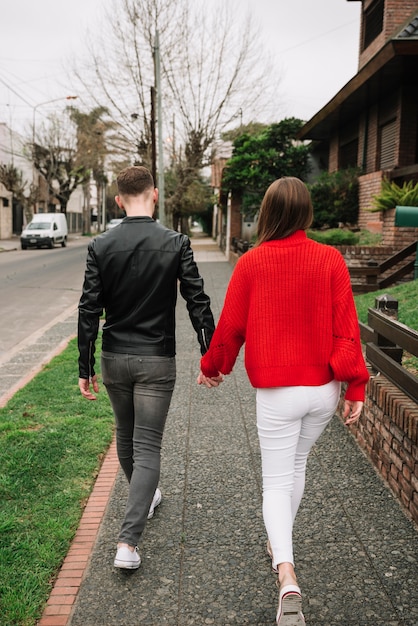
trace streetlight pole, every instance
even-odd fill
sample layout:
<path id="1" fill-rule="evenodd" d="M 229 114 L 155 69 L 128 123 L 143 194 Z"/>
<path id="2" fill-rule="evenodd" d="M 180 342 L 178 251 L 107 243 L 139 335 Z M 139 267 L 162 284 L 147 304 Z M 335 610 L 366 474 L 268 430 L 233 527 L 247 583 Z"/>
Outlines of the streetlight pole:
<path id="1" fill-rule="evenodd" d="M 166 225 L 165 204 L 164 171 L 163 139 L 162 136 L 162 104 L 161 91 L 160 68 L 159 36 L 158 31 L 156 31 L 155 38 L 154 56 L 155 74 L 155 84 L 157 95 L 157 115 L 158 137 L 158 181 L 159 199 L 158 203 L 159 211 L 159 217 L 161 224 Z"/>
<path id="2" fill-rule="evenodd" d="M 37 109 L 41 107 L 42 106 L 63 100 L 73 100 L 78 98 L 78 96 L 67 96 L 63 97 L 57 98 L 54 99 L 39 103 L 33 107 L 33 117 L 32 132 L 33 130 L 32 139 L 32 144 L 34 148 L 35 142 L 35 131 L 36 113 Z"/>

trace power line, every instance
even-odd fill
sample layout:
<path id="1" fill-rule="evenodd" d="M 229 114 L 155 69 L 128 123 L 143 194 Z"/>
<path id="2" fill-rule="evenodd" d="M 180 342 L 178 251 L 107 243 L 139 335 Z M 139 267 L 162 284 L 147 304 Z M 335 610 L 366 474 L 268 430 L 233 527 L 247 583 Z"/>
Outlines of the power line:
<path id="1" fill-rule="evenodd" d="M 346 27 L 347 26 L 357 22 L 357 20 L 353 20 L 322 33 L 316 36 L 294 45 L 288 48 L 282 50 L 278 50 L 279 54 L 287 52 L 299 47 L 301 47 L 307 44 L 322 38 L 329 34 Z"/>
<path id="2" fill-rule="evenodd" d="M 34 105 L 30 103 L 22 96 L 8 84 L 0 77 L 0 82 L 3 84 L 19 98 L 26 104 L 32 108 L 33 108 Z"/>

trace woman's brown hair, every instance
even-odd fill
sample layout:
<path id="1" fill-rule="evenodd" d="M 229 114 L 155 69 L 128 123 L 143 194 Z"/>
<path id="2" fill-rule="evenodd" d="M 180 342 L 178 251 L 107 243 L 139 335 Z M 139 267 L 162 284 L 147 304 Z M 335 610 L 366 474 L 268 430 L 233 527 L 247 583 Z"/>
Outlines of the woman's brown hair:
<path id="1" fill-rule="evenodd" d="M 313 222 L 313 208 L 310 194 L 305 184 L 299 179 L 295 177 L 283 177 L 273 182 L 266 191 L 261 205 L 257 228 L 257 245 L 269 240 L 285 238 L 298 230 L 306 230 Z"/>

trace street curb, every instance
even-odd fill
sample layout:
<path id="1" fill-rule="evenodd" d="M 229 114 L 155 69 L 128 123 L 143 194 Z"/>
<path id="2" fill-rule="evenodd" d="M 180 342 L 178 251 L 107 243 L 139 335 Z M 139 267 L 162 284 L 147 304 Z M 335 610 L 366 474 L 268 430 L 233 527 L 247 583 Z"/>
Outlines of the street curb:
<path id="1" fill-rule="evenodd" d="M 97 478 L 80 521 L 77 531 L 61 567 L 40 620 L 37 626 L 67 626 L 71 617 L 77 595 L 90 562 L 97 539 L 103 517 L 106 511 L 119 468 L 119 463 L 116 450 L 116 441 L 115 436 L 105 456 Z"/>

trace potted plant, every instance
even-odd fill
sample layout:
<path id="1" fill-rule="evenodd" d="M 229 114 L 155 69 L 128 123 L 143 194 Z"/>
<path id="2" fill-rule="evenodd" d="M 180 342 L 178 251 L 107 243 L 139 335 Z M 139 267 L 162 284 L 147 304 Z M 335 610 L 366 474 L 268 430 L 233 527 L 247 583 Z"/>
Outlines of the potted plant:
<path id="1" fill-rule="evenodd" d="M 397 185 L 394 181 L 390 181 L 386 178 L 383 177 L 380 194 L 373 196 L 373 211 L 384 211 L 393 209 L 397 206 L 418 206 L 418 183 L 415 183 L 411 180 L 407 182 L 404 182 L 402 186 Z"/>

